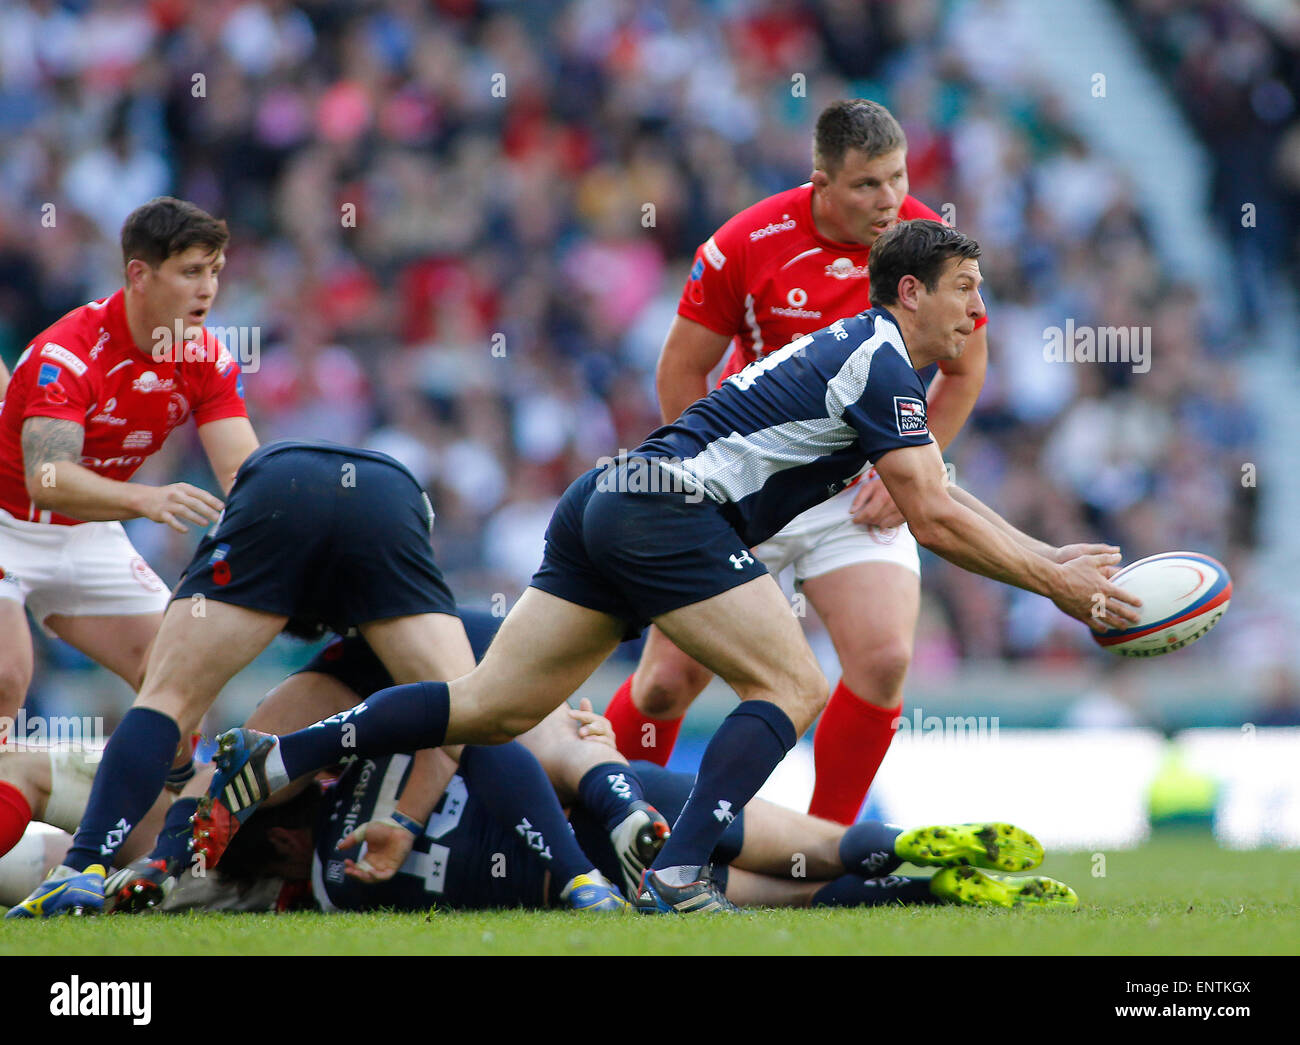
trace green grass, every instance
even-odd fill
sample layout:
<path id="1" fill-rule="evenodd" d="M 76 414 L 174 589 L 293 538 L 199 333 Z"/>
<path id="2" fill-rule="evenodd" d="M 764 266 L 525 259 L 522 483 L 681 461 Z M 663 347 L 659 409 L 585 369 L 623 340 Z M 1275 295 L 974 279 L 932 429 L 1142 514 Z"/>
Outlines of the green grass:
<path id="1" fill-rule="evenodd" d="M 1225 955 L 1300 953 L 1300 855 L 1293 851 L 1232 852 L 1216 848 L 1207 836 L 1161 839 L 1137 851 L 1105 853 L 1105 876 L 1094 877 L 1091 854 L 1050 855 L 1041 872 L 1073 884 L 1082 899 L 1078 911 L 996 910 L 947 907 L 762 911 L 735 918 L 658 918 L 578 915 L 567 912 L 516 912 L 405 914 L 196 915 L 3 923 L 0 927 L 0 954 L 43 955 L 299 954 L 340 955 L 455 954 L 693 954 L 936 954 Z"/>

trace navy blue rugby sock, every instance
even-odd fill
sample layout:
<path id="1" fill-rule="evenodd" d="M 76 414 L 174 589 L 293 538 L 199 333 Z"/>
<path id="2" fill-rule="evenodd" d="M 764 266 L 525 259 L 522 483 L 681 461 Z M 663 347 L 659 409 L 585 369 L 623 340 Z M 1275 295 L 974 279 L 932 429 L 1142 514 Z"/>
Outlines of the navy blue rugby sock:
<path id="1" fill-rule="evenodd" d="M 594 767 L 585 773 L 578 787 L 578 798 L 582 805 L 601 822 L 607 831 L 612 831 L 626 819 L 632 803 L 644 799 L 644 790 L 638 775 L 626 764 L 612 761 Z"/>
<path id="2" fill-rule="evenodd" d="M 132 706 L 110 738 L 97 771 L 85 812 L 71 847 L 62 862 L 81 872 L 94 863 L 110 867 L 116 853 L 135 826 L 149 811 L 164 785 L 180 739 L 178 724 L 169 716 L 150 708 Z"/>
<path id="3" fill-rule="evenodd" d="M 894 842 L 903 829 L 875 821 L 864 821 L 853 825 L 846 830 L 839 845 L 839 855 L 845 870 L 865 878 L 870 878 L 890 874 L 904 862 L 895 854 Z"/>
<path id="4" fill-rule="evenodd" d="M 712 851 L 728 825 L 756 793 L 797 740 L 794 724 L 780 707 L 768 701 L 750 700 L 742 702 L 722 723 L 705 750 L 693 790 L 652 868 L 657 871 L 674 866 L 694 867 L 708 863 Z"/>
<path id="5" fill-rule="evenodd" d="M 421 682 L 396 686 L 377 692 L 355 707 L 298 731 L 280 737 L 279 754 L 289 781 L 353 757 L 369 758 L 443 745 L 449 717 L 449 690 L 446 682 Z"/>
<path id="6" fill-rule="evenodd" d="M 529 750 L 516 741 L 501 745 L 464 747 L 460 763 L 460 773 L 471 793 L 481 801 L 498 823 L 514 832 L 549 870 L 561 887 L 576 876 L 591 871 L 596 865 L 582 851 L 545 772 Z"/>
<path id="7" fill-rule="evenodd" d="M 869 879 L 853 874 L 847 874 L 828 883 L 815 893 L 810 902 L 810 906 L 852 907 L 900 904 L 937 904 L 943 902 L 930 893 L 928 878 L 901 876 L 889 876 Z"/>

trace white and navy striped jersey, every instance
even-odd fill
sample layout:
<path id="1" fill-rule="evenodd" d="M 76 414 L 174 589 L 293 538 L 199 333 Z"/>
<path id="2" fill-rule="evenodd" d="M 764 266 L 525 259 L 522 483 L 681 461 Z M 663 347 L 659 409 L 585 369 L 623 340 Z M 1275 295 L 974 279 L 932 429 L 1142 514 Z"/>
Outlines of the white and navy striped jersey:
<path id="1" fill-rule="evenodd" d="M 805 510 L 839 492 L 868 465 L 890 450 L 929 443 L 925 385 L 912 365 L 897 324 L 885 309 L 876 308 L 830 325 L 752 363 L 688 409 L 675 423 L 657 429 L 629 457 L 652 457 L 686 489 L 700 492 L 723 507 L 723 513 L 749 547 L 762 543 Z"/>

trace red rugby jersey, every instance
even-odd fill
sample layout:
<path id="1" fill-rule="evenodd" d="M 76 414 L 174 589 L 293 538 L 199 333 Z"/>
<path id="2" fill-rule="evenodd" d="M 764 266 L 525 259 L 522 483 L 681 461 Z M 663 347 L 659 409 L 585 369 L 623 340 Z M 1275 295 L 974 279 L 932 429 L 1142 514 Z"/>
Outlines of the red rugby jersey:
<path id="1" fill-rule="evenodd" d="M 808 183 L 767 198 L 740 212 L 699 247 L 678 307 L 678 314 L 734 340 L 721 377 L 725 379 L 756 359 L 806 334 L 869 308 L 868 246 L 831 241 L 819 233 L 812 218 L 812 185 Z M 942 220 L 939 215 L 910 195 L 899 206 L 899 220 L 922 218 Z"/>
<path id="2" fill-rule="evenodd" d="M 0 507 L 22 520 L 71 525 L 81 521 L 35 507 L 25 488 L 21 440 L 22 422 L 31 417 L 49 417 L 75 421 L 86 429 L 80 465 L 110 480 L 127 481 L 147 458 L 160 449 L 168 434 L 192 415 L 198 425 L 230 417 L 246 416 L 238 363 L 214 335 L 205 330 L 203 343 L 189 342 L 176 354 L 181 359 L 157 359 L 134 344 L 126 321 L 124 289 L 112 296 L 76 308 L 37 336 L 20 357 L 0 410 Z"/>

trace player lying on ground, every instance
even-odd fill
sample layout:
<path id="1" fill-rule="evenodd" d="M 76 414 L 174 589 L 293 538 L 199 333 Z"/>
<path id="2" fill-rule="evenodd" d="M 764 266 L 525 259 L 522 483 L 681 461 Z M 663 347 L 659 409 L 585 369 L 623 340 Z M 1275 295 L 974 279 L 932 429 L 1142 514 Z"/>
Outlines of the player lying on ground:
<path id="1" fill-rule="evenodd" d="M 521 833 L 487 813 L 478 790 L 443 753 L 437 754 L 445 787 L 424 831 L 417 837 L 389 821 L 392 798 L 410 770 L 412 755 L 400 754 L 353 762 L 334 786 L 297 788 L 297 796 L 252 818 L 225 853 L 220 866 L 201 877 L 187 873 L 162 909 L 273 909 L 307 890 L 323 910 L 543 907 L 555 904 L 557 888 Z M 1002 876 L 976 869 L 1027 870 L 1041 862 L 1042 847 L 1027 833 L 1005 824 L 959 825 L 904 830 L 870 821 L 847 828 L 756 799 L 732 815 L 712 855 L 719 886 L 734 903 L 755 906 L 864 906 L 950 902 L 978 905 L 1075 905 L 1074 891 L 1050 878 Z M 578 842 L 607 877 L 624 871 L 601 812 L 584 804 L 585 784 L 594 777 L 637 778 L 651 803 L 676 817 L 691 790 L 693 778 L 646 762 L 628 765 L 614 746 L 609 724 L 585 703 L 579 712 L 560 707 L 529 733 L 569 815 Z M 904 862 L 943 868 L 930 878 L 894 874 Z"/>
<path id="2" fill-rule="evenodd" d="M 321 867 L 313 885 L 325 905 L 362 909 L 385 906 L 539 906 L 559 890 L 558 860 L 539 858 L 537 836 L 567 840 L 556 824 L 537 815 L 538 804 L 500 816 L 499 772 L 482 774 L 471 753 L 454 779 L 455 763 L 441 753 L 432 762 L 439 767 L 426 786 L 444 790 L 421 833 L 390 819 L 407 797 L 410 755 L 356 763 L 337 786 L 321 792 L 306 781 L 271 798 L 269 816 L 254 818 L 216 869 L 187 875 L 177 895 L 164 885 L 179 865 L 191 868 L 188 822 L 167 823 L 153 852 L 108 879 L 106 911 L 132 911 L 152 906 L 261 909 L 282 904 L 302 890 L 264 879 L 268 875 L 294 879 L 297 873 L 274 865 L 280 859 L 311 854 L 311 846 L 284 828 L 307 827 L 314 829 Z M 928 903 L 939 899 L 975 904 L 1072 903 L 1072 892 L 1047 878 L 1002 879 L 963 867 L 921 880 L 893 875 L 903 856 L 920 865 L 1029 870 L 1041 860 L 1041 847 L 1023 832 L 1005 825 L 959 825 L 906 832 L 873 822 L 846 829 L 754 800 L 748 824 L 738 815 L 715 856 L 742 869 L 727 889 L 736 902 L 771 904 Z M 655 833 L 635 837 L 654 809 L 632 795 L 654 794 L 677 813 L 691 787 L 691 778 L 644 762 L 631 767 L 612 745 L 610 725 L 586 706 L 582 711 L 558 710 L 524 736 L 563 802 L 571 806 L 581 852 L 595 854 L 601 872 L 633 882 L 657 846 Z M 258 726 L 292 728 L 323 706 L 350 707 L 359 695 L 389 682 L 382 665 L 359 637 L 334 642 L 269 695 L 249 720 Z M 0 903 L 17 903 L 61 857 L 67 836 L 30 832 L 18 849 L 0 862 Z M 74 796 L 89 794 L 89 775 L 82 764 L 71 791 L 65 786 L 60 819 L 44 810 L 51 759 L 33 753 L 0 762 L 30 799 L 38 817 L 70 828 L 81 817 Z M 498 619 L 470 612 L 466 628 L 477 655 L 489 642 Z M 358 838 L 370 846 L 360 869 L 346 860 L 356 849 L 341 843 L 360 824 L 372 820 Z M 508 793 L 522 803 L 526 780 L 517 767 L 507 766 Z M 404 867 L 395 884 L 380 889 L 358 888 L 356 883 L 385 880 Z M 560 899 L 577 906 L 581 890 L 560 891 Z"/>
<path id="3" fill-rule="evenodd" d="M 955 358 L 983 312 L 977 243 L 934 221 L 901 222 L 875 242 L 870 261 L 873 294 L 882 306 L 795 342 L 736 375 L 624 459 L 579 477 L 560 500 L 547 530 L 544 561 L 478 667 L 463 679 L 395 687 L 367 699 L 364 712 L 275 739 L 240 730 L 224 735 L 208 806 L 199 808 L 216 851 L 268 793 L 351 754 L 367 758 L 445 743 L 501 743 L 529 729 L 568 697 L 625 637 L 653 621 L 674 643 L 726 680 L 742 699 L 705 750 L 693 792 L 644 881 L 637 906 L 649 914 L 733 909 L 711 878 L 708 863 L 730 811 L 745 806 L 827 701 L 826 683 L 778 585 L 749 552 L 801 511 L 835 493 L 872 462 L 921 544 L 966 569 L 1045 595 L 1068 614 L 1099 629 L 1137 620 L 1140 601 L 1110 582 L 1120 551 L 1103 545 L 1055 549 L 1018 531 L 970 495 L 948 485 L 943 462 L 925 426 L 925 390 L 916 371 L 939 358 Z"/>
<path id="4" fill-rule="evenodd" d="M 809 332 L 870 308 L 869 257 L 873 242 L 897 221 L 940 216 L 908 193 L 907 136 L 886 108 L 863 98 L 828 105 L 818 117 L 813 144 L 813 170 L 808 183 L 761 200 L 729 220 L 698 249 L 658 362 L 656 381 L 663 422 L 669 425 L 708 391 L 708 377 L 730 348 L 719 382 Z M 920 563 L 917 544 L 881 481 L 868 471 L 863 480 L 804 512 L 751 552 L 776 577 L 789 565 L 796 585 L 821 618 L 834 645 L 842 673 L 819 720 L 814 741 L 816 776 L 809 813 L 852 824 L 895 734 L 920 602 Z M 606 709 L 626 755 L 666 764 L 684 714 L 712 675 L 651 626 L 637 670 L 621 686 Z M 987 364 L 986 326 L 980 316 L 959 357 L 938 360 L 938 372 L 927 388 L 927 421 L 941 451 L 957 435 L 979 396 Z"/>
<path id="5" fill-rule="evenodd" d="M 109 741 L 83 819 L 63 864 L 9 917 L 42 917 L 63 912 L 72 878 L 82 907 L 95 907 L 83 898 L 102 891 L 105 866 L 160 793 L 178 737 L 193 731 L 224 685 L 286 628 L 296 634 L 359 629 L 392 678 L 400 682 L 461 676 L 474 667 L 474 655 L 429 545 L 433 515 L 427 496 L 407 470 L 387 455 L 346 447 L 280 442 L 259 449 L 241 466 L 220 523 L 202 539 L 168 606 L 139 696 Z M 169 821 L 180 823 L 193 812 L 196 800 L 190 797 L 169 810 Z M 363 719 L 364 706 L 331 716 L 340 725 Z M 613 902 L 618 896 L 610 887 L 597 883 Z M 411 809 L 417 819 L 429 810 Z M 501 756 L 486 752 L 479 761 Z"/>
<path id="6" fill-rule="evenodd" d="M 397 787 L 381 791 L 394 840 L 410 839 L 421 832 L 449 777 L 441 767 L 460 765 L 458 777 L 474 788 L 479 811 L 509 835 L 518 835 L 542 875 L 554 880 L 558 900 L 578 910 L 611 910 L 626 908 L 572 837 L 549 781 L 535 757 L 518 743 L 486 749 L 468 748 L 447 752 L 421 752 L 414 760 L 424 768 Z M 303 669 L 274 689 L 249 718 L 261 728 L 297 728 L 325 710 L 348 710 L 358 702 L 357 678 L 388 677 L 385 668 L 360 638 L 332 642 Z M 137 910 L 160 903 L 184 868 L 205 865 L 191 859 L 189 817 L 180 800 L 170 808 L 159 832 L 165 802 L 132 837 L 131 846 L 157 839 L 153 849 L 108 878 L 106 910 Z M 585 790 L 598 801 L 603 793 L 610 793 L 607 847 L 621 853 L 624 862 L 637 858 L 637 874 L 653 856 L 668 825 L 648 803 L 630 800 L 627 784 L 593 780 Z M 76 774 L 73 790 L 64 786 L 59 820 L 47 815 L 45 799 L 52 766 L 63 768 L 61 758 L 41 753 L 0 759 L 0 773 L 22 789 L 38 818 L 74 830 L 88 794 L 93 770 Z M 6 902 L 15 904 L 40 880 L 28 881 L 15 896 L 12 886 L 30 874 L 52 840 L 49 834 L 32 834 L 16 860 L 0 860 L 0 882 Z M 478 655 L 490 641 L 499 619 L 469 612 L 467 631 Z M 74 880 L 64 882 L 60 897 L 85 909 L 98 909 L 100 898 Z M 278 801 L 290 801 L 308 782 L 277 796 Z M 586 785 L 560 776 L 560 784 L 573 788 Z M 410 849 L 409 840 L 401 851 L 397 864 Z"/>

